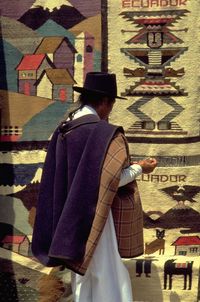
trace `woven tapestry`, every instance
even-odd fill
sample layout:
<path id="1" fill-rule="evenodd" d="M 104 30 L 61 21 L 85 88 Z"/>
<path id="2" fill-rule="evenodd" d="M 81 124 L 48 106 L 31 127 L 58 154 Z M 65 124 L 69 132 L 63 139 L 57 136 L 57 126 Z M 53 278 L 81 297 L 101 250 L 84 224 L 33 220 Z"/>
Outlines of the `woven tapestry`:
<path id="1" fill-rule="evenodd" d="M 200 131 L 199 96 L 199 16 L 200 2 L 195 0 L 108 0 L 108 7 L 108 70 L 117 74 L 120 94 L 126 96 L 127 100 L 116 104 L 111 120 L 112 124 L 122 121 L 129 143 L 130 151 L 133 161 L 149 157 L 155 157 L 158 161 L 158 166 L 151 175 L 144 174 L 137 179 L 143 204 L 145 247 L 144 255 L 137 258 L 126 261 L 132 280 L 134 301 L 163 302 L 193 302 L 200 301 L 199 290 L 200 222 L 200 170 L 199 135 Z"/>
<path id="2" fill-rule="evenodd" d="M 92 71 L 100 71 L 102 62 L 102 23 L 101 4 L 100 0 L 89 1 L 71 0 L 15 0 L 11 1 L 3 0 L 0 3 L 0 31 L 1 37 L 0 52 L 1 56 L 0 65 L 0 106 L 1 122 L 0 185 L 0 302 L 27 302 L 44 301 L 53 302 L 71 299 L 70 272 L 60 268 L 44 268 L 33 256 L 31 250 L 31 241 L 37 201 L 38 190 L 44 161 L 49 140 L 58 123 L 66 118 L 68 112 L 73 108 L 76 98 L 71 87 L 75 84 L 82 86 L 87 72 Z"/>
<path id="3" fill-rule="evenodd" d="M 132 259 L 124 260 L 132 281 L 134 302 L 200 302 L 199 258 L 200 254 L 200 137 L 199 72 L 200 68 L 199 44 L 200 2 L 196 0 L 60 0 L 0 0 L 0 114 L 1 120 L 0 145 L 0 302 L 73 302 L 70 283 L 70 271 L 63 267 L 49 268 L 42 266 L 33 256 L 31 250 L 32 233 L 37 203 L 37 198 L 48 142 L 55 128 L 76 105 L 77 96 L 72 90 L 73 85 L 82 86 L 87 72 L 92 71 L 107 71 L 117 73 L 118 95 L 125 96 L 127 100 L 116 101 L 109 122 L 124 126 L 129 145 L 132 162 L 143 158 L 154 157 L 158 160 L 158 166 L 151 175 L 143 174 L 137 179 L 143 206 L 145 247 L 143 256 Z"/>

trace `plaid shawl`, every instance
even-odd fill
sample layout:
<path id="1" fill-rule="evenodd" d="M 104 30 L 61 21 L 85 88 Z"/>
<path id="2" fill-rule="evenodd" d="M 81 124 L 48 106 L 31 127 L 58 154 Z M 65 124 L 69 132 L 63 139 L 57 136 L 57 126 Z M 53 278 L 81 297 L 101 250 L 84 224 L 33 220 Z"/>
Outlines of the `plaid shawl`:
<path id="1" fill-rule="evenodd" d="M 128 258 L 137 256 L 143 253 L 143 216 L 141 204 L 137 186 L 135 181 L 123 187 L 118 189 L 118 186 L 120 178 L 121 170 L 129 164 L 128 144 L 123 134 L 119 133 L 112 141 L 109 147 L 103 166 L 100 183 L 100 186 L 96 211 L 89 237 L 87 241 L 85 254 L 82 261 L 67 261 L 66 266 L 77 273 L 84 275 L 97 245 L 110 210 L 112 207 L 112 210 L 117 237 L 119 252 L 122 257 Z"/>
<path id="2" fill-rule="evenodd" d="M 33 255 L 42 263 L 47 266 L 55 266 L 64 264 L 67 261 L 78 261 L 84 258 L 86 244 L 92 225 L 95 216 L 95 212 L 97 204 L 102 167 L 110 144 L 115 134 L 124 129 L 109 124 L 105 121 L 101 120 L 95 115 L 86 115 L 75 120 L 64 123 L 55 131 L 49 146 L 43 171 L 38 200 L 36 218 L 34 226 L 32 245 Z"/>

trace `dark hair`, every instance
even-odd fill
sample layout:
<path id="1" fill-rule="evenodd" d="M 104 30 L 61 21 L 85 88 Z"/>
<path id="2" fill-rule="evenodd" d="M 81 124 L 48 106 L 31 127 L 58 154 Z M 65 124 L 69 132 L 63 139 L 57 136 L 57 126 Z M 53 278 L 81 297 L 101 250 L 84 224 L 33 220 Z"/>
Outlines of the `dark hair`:
<path id="1" fill-rule="evenodd" d="M 68 116 L 70 120 L 72 120 L 74 115 L 78 110 L 83 108 L 86 105 L 90 105 L 90 106 L 95 108 L 99 106 L 102 102 L 102 101 L 105 96 L 104 94 L 89 92 L 91 93 L 84 93 L 80 94 L 80 95 L 77 102 L 78 106 L 78 107 L 71 111 Z M 110 102 L 114 101 L 113 97 L 108 97 L 108 99 Z"/>

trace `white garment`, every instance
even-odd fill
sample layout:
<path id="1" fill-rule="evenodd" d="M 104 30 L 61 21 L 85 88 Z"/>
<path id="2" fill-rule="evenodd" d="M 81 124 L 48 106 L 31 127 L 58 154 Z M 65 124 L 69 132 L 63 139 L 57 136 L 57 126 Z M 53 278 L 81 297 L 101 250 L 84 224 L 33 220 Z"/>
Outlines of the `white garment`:
<path id="1" fill-rule="evenodd" d="M 118 250 L 117 240 L 113 221 L 112 212 L 110 211 L 108 218 L 88 268 L 84 276 L 72 272 L 72 289 L 74 302 L 133 302 L 132 293 L 132 289 L 129 274 L 120 257 Z M 135 164 L 123 170 L 120 179 L 120 187 L 134 180 L 142 172 L 142 168 L 139 165 Z M 74 118 L 75 119 L 87 114 L 97 114 L 95 110 L 89 106 L 86 105 L 75 113 Z"/>
<path id="2" fill-rule="evenodd" d="M 118 249 L 113 219 L 111 211 L 110 212 L 108 218 L 91 261 L 85 275 L 81 276 L 75 273 L 72 273 L 72 285 L 73 297 L 75 302 L 132 302 L 132 290 L 131 283 L 128 271 L 124 265 L 118 252 Z"/>
<path id="3" fill-rule="evenodd" d="M 126 184 L 131 182 L 132 181 L 138 176 L 142 174 L 142 167 L 140 165 L 136 164 L 133 164 L 129 166 L 129 167 L 122 170 L 120 178 L 119 187 L 126 185 Z"/>

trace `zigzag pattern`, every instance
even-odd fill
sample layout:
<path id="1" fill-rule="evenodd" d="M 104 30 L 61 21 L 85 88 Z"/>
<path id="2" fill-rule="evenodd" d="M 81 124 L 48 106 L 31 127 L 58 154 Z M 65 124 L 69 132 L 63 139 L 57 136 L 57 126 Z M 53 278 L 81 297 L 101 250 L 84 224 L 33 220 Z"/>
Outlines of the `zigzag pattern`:
<path id="1" fill-rule="evenodd" d="M 152 80 L 147 80 L 141 80 L 140 82 L 136 82 L 135 86 L 131 86 L 122 93 L 123 96 L 141 96 L 145 95 L 152 96 L 163 96 L 167 95 L 180 96 L 187 95 L 187 93 L 183 90 L 185 89 L 180 89 L 180 87 L 175 85 L 176 84 L 169 81 L 171 80 L 167 80 L 160 78 L 162 79 Z"/>
<path id="2" fill-rule="evenodd" d="M 130 58 L 132 60 L 133 60 L 138 63 L 142 66 L 148 67 L 152 67 L 151 63 L 150 65 L 149 62 L 149 55 L 151 51 L 151 56 L 153 52 L 151 49 L 127 48 L 121 48 L 120 51 Z M 158 64 L 158 67 L 164 67 L 169 65 L 182 55 L 184 52 L 188 50 L 188 47 L 183 47 L 185 48 L 163 48 L 159 50 L 161 53 L 162 60 L 161 64 Z M 165 60 L 163 59 L 164 57 L 165 59 Z"/>
<path id="3" fill-rule="evenodd" d="M 175 109 L 160 120 L 161 121 L 170 121 L 180 114 L 184 109 L 182 106 L 177 103 L 171 98 L 167 97 L 168 98 L 161 98 L 165 103 L 173 107 Z M 174 126 L 174 128 L 178 129 L 175 127 L 175 123 Z"/>
<path id="4" fill-rule="evenodd" d="M 154 120 L 149 116 L 140 110 L 140 106 L 141 107 L 149 102 L 153 100 L 153 97 L 143 97 L 145 98 L 141 98 L 138 100 L 133 104 L 127 108 L 131 113 L 138 117 L 141 121 L 137 121 L 132 127 L 132 129 L 142 129 L 142 122 L 154 122 Z M 182 128 L 176 123 L 175 122 L 171 123 L 172 118 L 173 119 L 181 113 L 184 109 L 183 107 L 176 102 L 171 98 L 167 97 L 160 97 L 161 100 L 165 103 L 171 106 L 174 110 L 164 116 L 159 122 L 164 122 L 169 123 L 170 121 L 171 126 L 171 130 L 182 130 Z M 130 127 L 129 130 L 131 130 Z"/>
<path id="5" fill-rule="evenodd" d="M 144 97 L 145 98 L 141 98 L 133 104 L 127 108 L 131 113 L 137 116 L 140 120 L 145 121 L 152 121 L 153 123 L 153 120 L 148 116 L 140 110 L 138 109 L 142 106 L 152 100 L 152 98 Z"/>
<path id="6" fill-rule="evenodd" d="M 190 11 L 186 10 L 175 10 L 177 11 L 172 10 L 168 10 L 164 11 L 164 10 L 162 11 L 142 11 L 138 12 L 134 11 L 129 11 L 123 12 L 119 14 L 122 18 L 126 19 L 131 22 L 134 23 L 135 20 L 133 19 L 136 17 L 145 17 L 143 18 L 156 17 L 165 18 L 166 16 L 169 17 L 169 16 L 174 18 L 174 23 L 176 23 Z"/>

